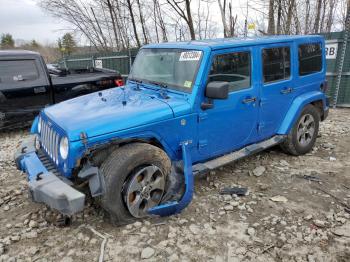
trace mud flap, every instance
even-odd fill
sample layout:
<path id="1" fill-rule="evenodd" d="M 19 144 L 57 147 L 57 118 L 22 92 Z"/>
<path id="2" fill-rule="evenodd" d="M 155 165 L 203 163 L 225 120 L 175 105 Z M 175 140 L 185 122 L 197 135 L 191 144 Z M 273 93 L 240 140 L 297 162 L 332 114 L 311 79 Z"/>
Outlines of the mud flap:
<path id="1" fill-rule="evenodd" d="M 188 206 L 192 199 L 194 190 L 194 180 L 192 170 L 192 163 L 190 154 L 188 148 L 188 143 L 183 143 L 181 146 L 182 151 L 182 155 L 184 167 L 185 193 L 179 201 L 168 202 L 152 208 L 148 210 L 148 213 L 152 215 L 164 216 L 168 216 L 179 213 Z"/>

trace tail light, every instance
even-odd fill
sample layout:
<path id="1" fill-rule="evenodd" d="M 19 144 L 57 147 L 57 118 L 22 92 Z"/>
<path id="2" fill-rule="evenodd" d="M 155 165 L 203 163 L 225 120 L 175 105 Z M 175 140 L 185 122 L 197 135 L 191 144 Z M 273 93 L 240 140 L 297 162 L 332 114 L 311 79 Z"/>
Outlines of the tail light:
<path id="1" fill-rule="evenodd" d="M 116 86 L 120 87 L 124 85 L 124 83 L 123 79 L 115 79 L 114 82 Z"/>
<path id="2" fill-rule="evenodd" d="M 325 94 L 328 90 L 328 81 L 327 80 L 325 81 L 324 82 L 321 86 L 320 88 L 322 92 L 323 91 Z"/>

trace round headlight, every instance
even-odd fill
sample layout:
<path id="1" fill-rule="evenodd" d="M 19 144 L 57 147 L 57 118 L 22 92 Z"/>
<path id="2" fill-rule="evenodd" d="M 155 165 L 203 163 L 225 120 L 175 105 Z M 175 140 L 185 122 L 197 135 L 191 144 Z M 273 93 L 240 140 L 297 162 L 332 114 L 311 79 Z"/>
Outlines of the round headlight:
<path id="1" fill-rule="evenodd" d="M 38 133 L 42 132 L 41 131 L 42 124 L 42 120 L 40 116 L 39 118 L 38 123 Z"/>
<path id="2" fill-rule="evenodd" d="M 68 156 L 69 146 L 68 138 L 67 137 L 63 137 L 60 141 L 60 153 L 61 157 L 63 160 L 67 159 Z"/>

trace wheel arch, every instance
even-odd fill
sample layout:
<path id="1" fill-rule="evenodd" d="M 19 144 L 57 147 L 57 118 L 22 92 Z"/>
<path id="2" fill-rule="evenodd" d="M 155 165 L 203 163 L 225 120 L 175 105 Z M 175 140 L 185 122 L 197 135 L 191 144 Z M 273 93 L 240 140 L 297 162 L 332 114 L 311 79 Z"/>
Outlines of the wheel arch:
<path id="1" fill-rule="evenodd" d="M 296 121 L 299 117 L 303 109 L 306 105 L 310 104 L 316 107 L 320 112 L 320 117 L 322 121 L 324 117 L 324 113 L 327 109 L 326 97 L 323 92 L 319 91 L 315 91 L 313 92 L 307 93 L 299 96 L 295 98 L 290 107 L 282 122 L 282 123 L 277 132 L 277 134 L 283 135 L 287 135 L 290 131 Z"/>
<path id="2" fill-rule="evenodd" d="M 137 143 L 143 143 L 152 145 L 159 148 L 165 152 L 171 160 L 175 159 L 176 157 L 175 153 L 169 145 L 162 140 L 155 136 L 142 136 L 138 137 L 122 138 L 111 141 L 97 144 L 87 150 L 84 155 L 81 159 L 85 158 L 91 160 L 97 157 L 97 162 L 99 162 L 99 158 L 104 159 L 103 153 L 109 153 L 117 148 L 122 147 L 128 144 Z"/>

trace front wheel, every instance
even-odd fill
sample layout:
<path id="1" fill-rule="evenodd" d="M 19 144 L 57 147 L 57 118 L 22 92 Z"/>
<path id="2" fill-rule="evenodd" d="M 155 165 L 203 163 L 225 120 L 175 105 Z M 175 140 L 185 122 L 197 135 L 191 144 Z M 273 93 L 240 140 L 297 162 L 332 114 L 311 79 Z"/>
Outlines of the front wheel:
<path id="1" fill-rule="evenodd" d="M 285 141 L 280 145 L 285 152 L 296 156 L 305 154 L 311 151 L 315 143 L 318 134 L 319 128 L 320 116 L 319 112 L 315 107 L 311 105 L 307 105 L 303 110 L 300 116 L 294 125 L 293 128 L 288 135 Z"/>
<path id="2" fill-rule="evenodd" d="M 148 216 L 147 210 L 159 204 L 165 192 L 166 187 L 167 177 L 170 172 L 171 166 L 170 160 L 164 151 L 159 148 L 149 144 L 141 143 L 132 143 L 116 149 L 101 165 L 101 171 L 105 179 L 106 191 L 100 200 L 101 205 L 110 216 L 113 223 L 120 225 L 131 223 L 137 219 Z"/>

